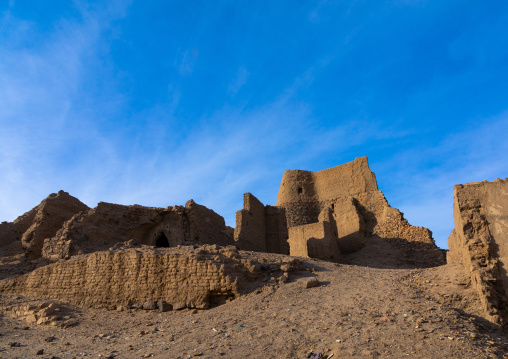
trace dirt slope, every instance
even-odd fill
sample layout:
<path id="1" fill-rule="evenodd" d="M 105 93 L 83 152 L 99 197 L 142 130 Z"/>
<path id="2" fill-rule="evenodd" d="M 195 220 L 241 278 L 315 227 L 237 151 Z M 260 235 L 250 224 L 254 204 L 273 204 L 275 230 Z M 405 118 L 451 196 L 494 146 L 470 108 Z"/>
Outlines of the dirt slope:
<path id="1" fill-rule="evenodd" d="M 503 353 L 508 351 L 508 339 L 499 332 L 498 328 L 477 315 L 478 301 L 459 264 L 427 269 L 398 269 L 384 261 L 384 269 L 380 265 L 368 267 L 356 264 L 342 264 L 313 260 L 304 260 L 309 270 L 290 274 L 289 283 L 283 284 L 267 281 L 258 290 L 220 306 L 195 313 L 191 310 L 163 312 L 143 310 L 112 311 L 80 308 L 59 304 L 62 310 L 77 320 L 78 325 L 65 329 L 48 326 L 29 325 L 5 312 L 0 319 L 0 356 L 7 358 L 37 357 L 48 358 L 108 357 L 129 358 L 156 357 L 165 358 L 305 358 L 311 352 L 341 358 L 379 357 L 384 358 L 503 358 Z M 3 295 L 0 299 L 2 307 L 41 303 L 36 299 Z M 303 288 L 310 277 L 316 277 L 322 285 L 312 288 Z M 41 348 L 45 353 L 40 356 L 35 355 Z M 11 347 L 11 342 L 21 345 Z M 250 253 L 256 256 L 268 255 Z"/>

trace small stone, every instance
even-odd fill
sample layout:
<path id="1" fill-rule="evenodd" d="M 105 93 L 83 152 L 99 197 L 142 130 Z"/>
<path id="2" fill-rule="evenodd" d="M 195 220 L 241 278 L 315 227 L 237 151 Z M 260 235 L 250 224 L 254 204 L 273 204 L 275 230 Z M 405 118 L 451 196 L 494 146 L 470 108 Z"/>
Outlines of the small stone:
<path id="1" fill-rule="evenodd" d="M 292 271 L 293 267 L 292 269 L 291 265 L 287 264 L 283 264 L 280 266 L 280 270 L 285 271 L 283 272 L 288 272 Z"/>
<path id="2" fill-rule="evenodd" d="M 44 339 L 46 342 L 52 342 L 56 340 L 57 338 L 53 336 L 49 336 L 51 337 L 46 337 L 48 338 Z"/>
<path id="3" fill-rule="evenodd" d="M 311 288 L 319 286 L 320 284 L 319 280 L 316 278 L 312 278 L 305 281 L 304 286 L 304 288 Z"/>
<path id="4" fill-rule="evenodd" d="M 196 309 L 198 309 L 203 310 L 208 309 L 209 305 L 209 303 L 207 302 L 206 302 L 196 305 Z"/>
<path id="5" fill-rule="evenodd" d="M 149 302 L 145 302 L 142 307 L 145 310 L 154 310 L 158 307 L 156 307 L 156 303 L 151 301 L 147 301 Z"/>
<path id="6" fill-rule="evenodd" d="M 173 306 L 164 301 L 159 301 L 157 304 L 159 311 L 164 312 L 171 311 L 173 308 Z"/>
<path id="7" fill-rule="evenodd" d="M 287 273 L 285 273 L 280 277 L 279 282 L 279 283 L 283 284 L 288 282 L 289 280 L 289 274 Z"/>
<path id="8" fill-rule="evenodd" d="M 10 345 L 10 347 L 19 347 L 22 345 L 18 342 L 11 342 Z"/>
<path id="9" fill-rule="evenodd" d="M 190 314 L 197 314 L 198 312 L 198 310 L 196 309 L 192 309 L 190 312 Z"/>
<path id="10" fill-rule="evenodd" d="M 184 302 L 180 302 L 173 305 L 173 310 L 181 310 L 186 308 L 187 306 L 188 305 Z"/>
<path id="11" fill-rule="evenodd" d="M 43 355 L 44 353 L 44 349 L 39 349 L 41 350 L 37 351 L 36 355 Z"/>

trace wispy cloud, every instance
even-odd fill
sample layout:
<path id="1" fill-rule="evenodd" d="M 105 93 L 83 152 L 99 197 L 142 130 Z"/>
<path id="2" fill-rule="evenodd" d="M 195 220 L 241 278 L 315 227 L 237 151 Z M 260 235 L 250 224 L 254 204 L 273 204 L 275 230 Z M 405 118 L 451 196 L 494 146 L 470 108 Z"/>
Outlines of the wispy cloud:
<path id="1" fill-rule="evenodd" d="M 244 68 L 246 67 L 241 66 L 238 70 L 236 76 L 230 84 L 228 88 L 228 92 L 233 95 L 237 93 L 247 82 L 249 76 L 249 72 Z"/>
<path id="2" fill-rule="evenodd" d="M 103 156 L 107 157 L 107 141 L 102 141 L 92 120 L 77 109 L 82 106 L 79 91 L 90 68 L 86 68 L 88 59 L 97 55 L 100 44 L 100 35 L 124 4 L 116 3 L 114 8 L 110 8 L 105 12 L 96 11 L 92 14 L 84 8 L 82 13 L 84 21 L 61 20 L 51 33 L 46 34 L 42 40 L 28 47 L 18 45 L 31 39 L 37 32 L 35 23 L 14 17 L 9 10 L 3 13 L 1 19 L 2 29 L 0 45 L 0 109 L 0 159 L 2 196 L 0 197 L 1 217 L 12 220 L 16 216 L 21 214 L 42 199 L 41 193 L 49 194 L 48 190 L 54 188 L 54 182 L 61 182 L 59 177 L 66 177 L 66 171 L 75 166 L 70 162 L 67 170 L 58 162 L 69 151 L 79 151 L 80 144 L 91 146 L 99 144 L 96 150 L 103 150 Z M 78 162 L 84 156 L 76 154 L 75 158 Z M 106 12 L 113 11 L 114 15 Z"/>

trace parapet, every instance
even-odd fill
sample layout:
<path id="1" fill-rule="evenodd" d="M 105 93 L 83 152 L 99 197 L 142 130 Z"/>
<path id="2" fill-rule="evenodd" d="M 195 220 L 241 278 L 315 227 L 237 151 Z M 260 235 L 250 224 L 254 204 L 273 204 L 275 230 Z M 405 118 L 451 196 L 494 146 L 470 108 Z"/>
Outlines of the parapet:
<path id="1" fill-rule="evenodd" d="M 370 170 L 367 157 L 358 157 L 354 161 L 331 168 L 315 172 L 296 170 L 289 170 L 285 171 L 282 179 L 277 201 L 277 206 L 281 206 L 285 204 L 298 202 L 321 201 L 334 199 L 340 197 L 378 190 L 377 182 L 374 173 Z"/>

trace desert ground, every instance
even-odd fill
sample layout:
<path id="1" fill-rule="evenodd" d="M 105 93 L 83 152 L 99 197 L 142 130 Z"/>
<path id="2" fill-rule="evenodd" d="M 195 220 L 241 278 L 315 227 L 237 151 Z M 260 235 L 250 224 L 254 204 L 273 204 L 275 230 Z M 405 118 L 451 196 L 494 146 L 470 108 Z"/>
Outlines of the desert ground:
<path id="1" fill-rule="evenodd" d="M 73 319 L 72 325 L 66 328 L 56 326 L 29 324 L 13 315 L 12 308 L 28 305 L 36 306 L 45 303 L 43 299 L 4 294 L 0 298 L 0 304 L 3 310 L 0 320 L 0 358 L 78 358 L 82 357 L 111 358 L 320 358 L 506 358 L 504 353 L 508 353 L 508 340 L 499 327 L 480 317 L 478 300 L 460 264 L 449 264 L 432 268 L 415 268 L 401 261 L 391 248 L 379 241 L 355 253 L 344 257 L 340 263 L 300 258 L 301 270 L 290 273 L 288 282 L 282 283 L 275 273 L 273 278 L 255 283 L 250 292 L 226 303 L 203 310 L 188 309 L 167 311 L 120 308 L 102 309 L 82 308 L 52 301 L 63 314 Z M 24 271 L 21 259 L 16 266 L 14 262 L 2 267 L 2 278 Z M 283 260 L 284 255 L 242 252 L 242 255 L 254 257 L 261 261 Z M 307 288 L 307 282 L 315 277 L 319 282 L 318 286 Z"/>

